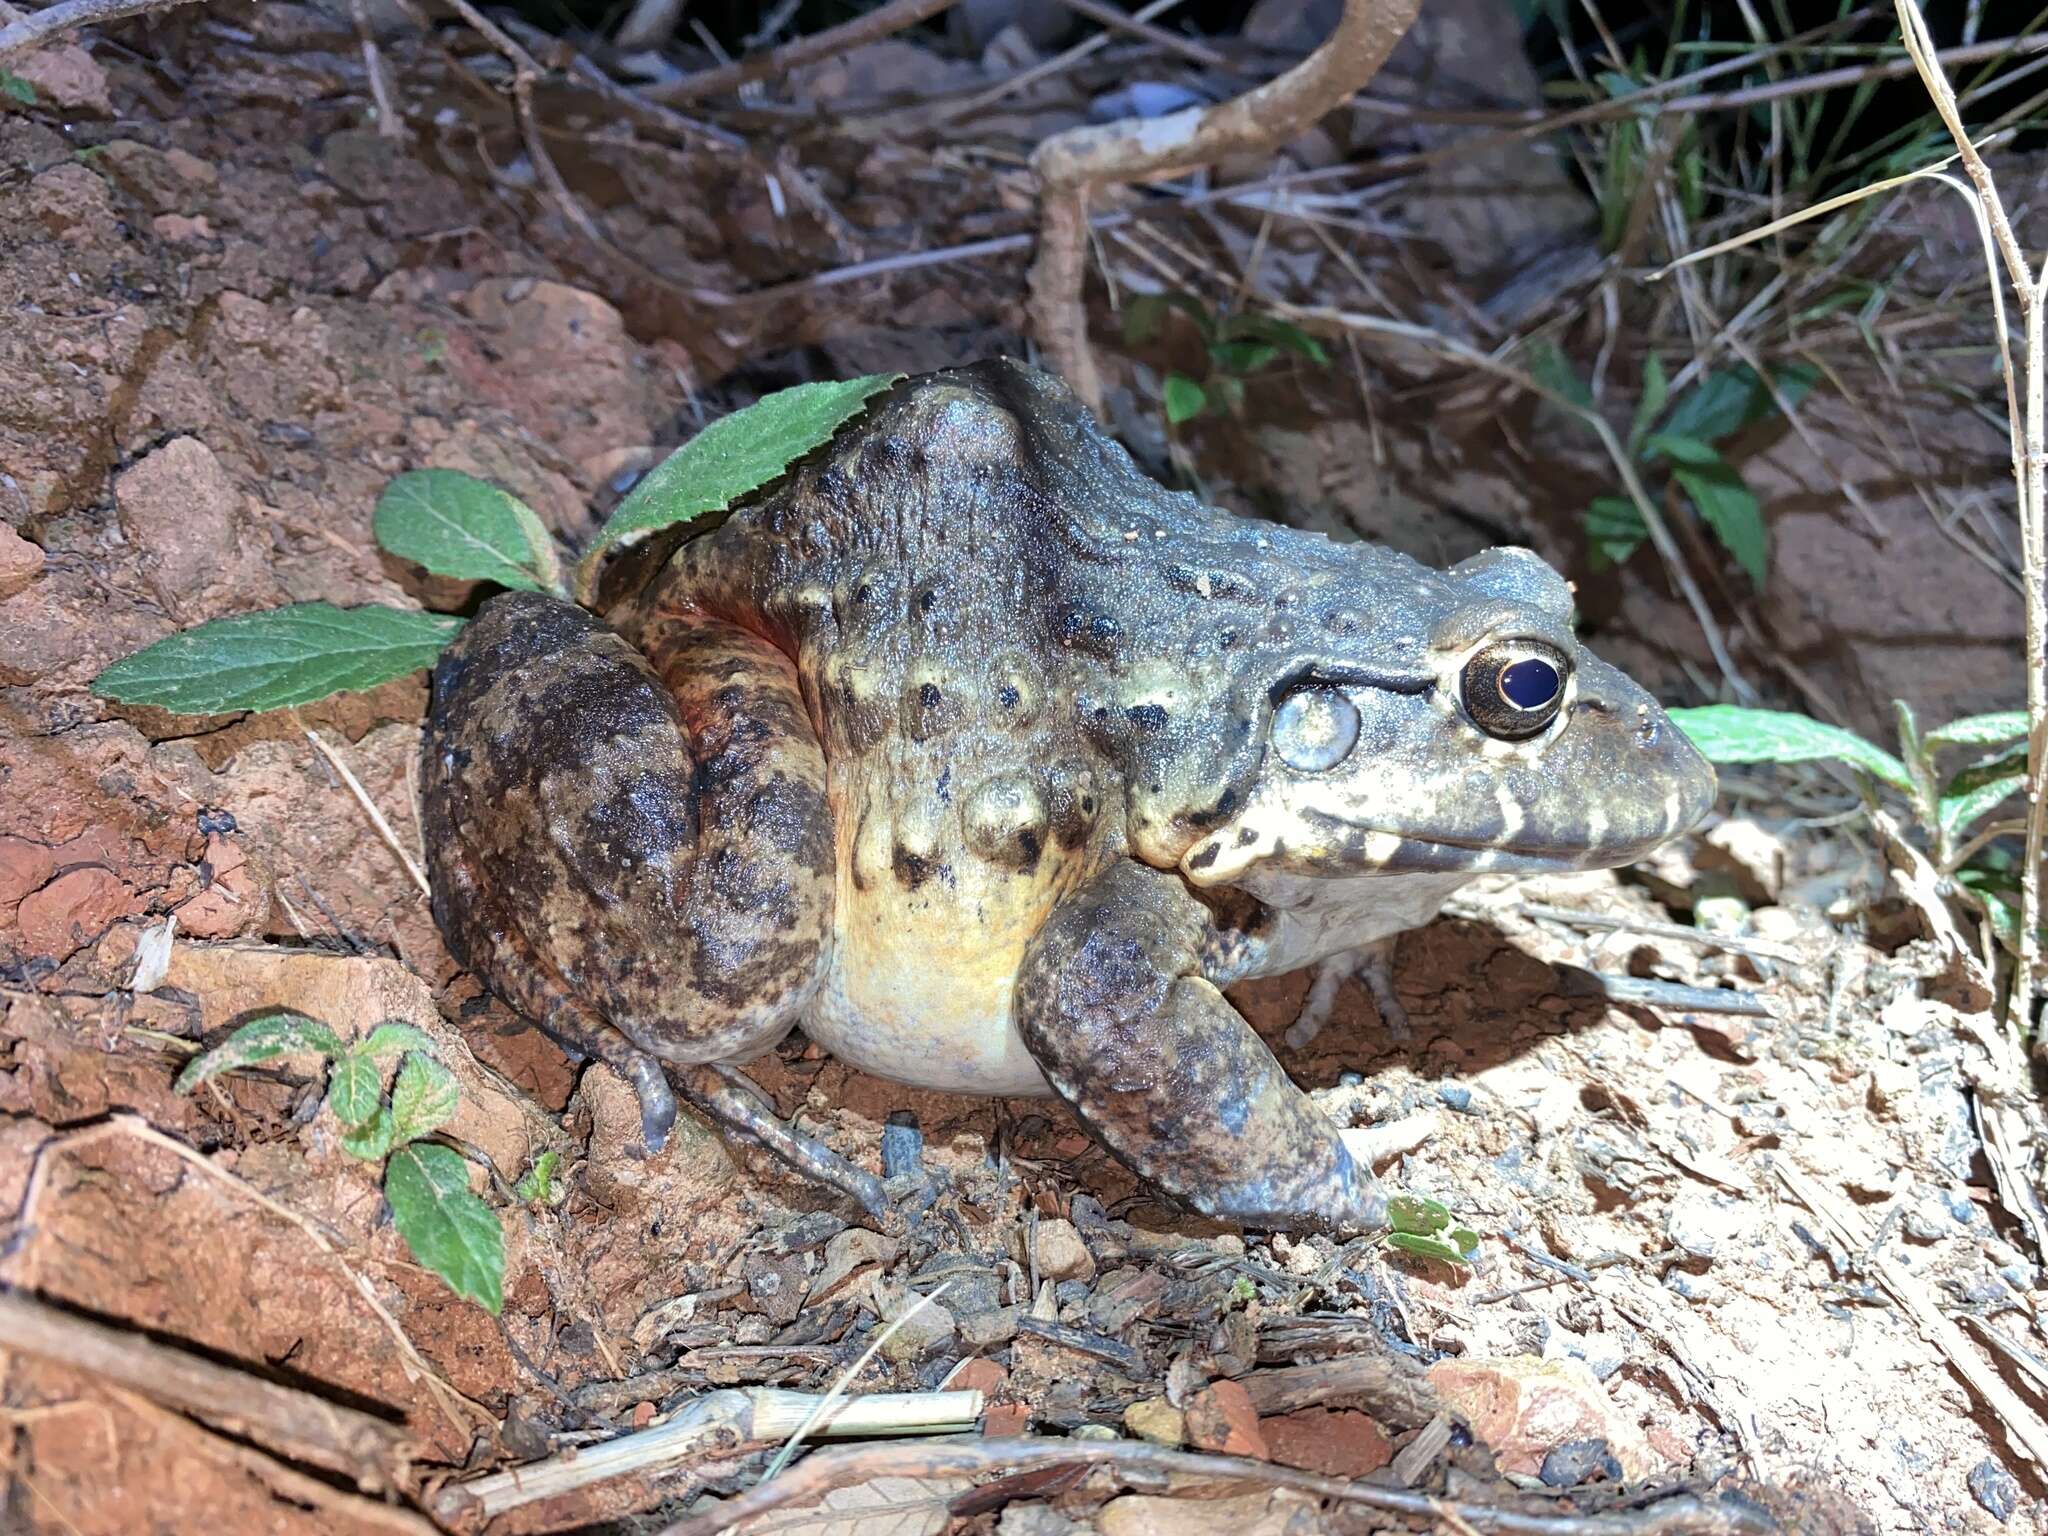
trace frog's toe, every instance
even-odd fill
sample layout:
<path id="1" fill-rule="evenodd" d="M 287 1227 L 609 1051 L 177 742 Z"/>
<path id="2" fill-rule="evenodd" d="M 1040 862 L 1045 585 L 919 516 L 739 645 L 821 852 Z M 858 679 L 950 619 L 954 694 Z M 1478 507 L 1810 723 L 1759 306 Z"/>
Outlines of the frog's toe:
<path id="1" fill-rule="evenodd" d="M 885 1219 L 891 1208 L 881 1180 L 858 1168 L 820 1142 L 793 1129 L 774 1114 L 757 1087 L 737 1069 L 723 1064 L 689 1067 L 683 1079 L 682 1089 L 691 1102 L 717 1123 L 766 1150 L 807 1178 L 850 1196 L 874 1219 Z"/>
<path id="2" fill-rule="evenodd" d="M 1282 1038 L 1290 1050 L 1304 1049 L 1316 1039 L 1333 1014 L 1340 989 L 1345 981 L 1356 978 L 1366 989 L 1388 1033 L 1397 1041 L 1406 1041 L 1411 1035 L 1411 1020 L 1397 994 L 1391 971 L 1396 935 L 1333 955 L 1320 962 L 1303 1006 Z"/>
<path id="3" fill-rule="evenodd" d="M 677 1102 L 670 1084 L 658 1061 L 643 1053 L 637 1053 L 626 1065 L 626 1073 L 638 1096 L 641 1112 L 643 1146 L 650 1157 L 661 1152 L 678 1116 Z"/>

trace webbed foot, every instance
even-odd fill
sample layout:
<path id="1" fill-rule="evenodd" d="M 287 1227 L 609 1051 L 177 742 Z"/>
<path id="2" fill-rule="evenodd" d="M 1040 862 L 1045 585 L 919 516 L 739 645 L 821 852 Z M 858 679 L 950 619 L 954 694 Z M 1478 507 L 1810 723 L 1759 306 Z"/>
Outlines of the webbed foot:
<path id="1" fill-rule="evenodd" d="M 1411 1022 L 1393 984 L 1392 964 L 1398 934 L 1333 955 L 1319 962 L 1308 995 L 1295 1019 L 1282 1037 L 1289 1049 L 1300 1050 L 1311 1044 L 1331 1017 L 1342 983 L 1355 977 L 1367 989 L 1385 1027 L 1397 1042 L 1410 1038 Z"/>

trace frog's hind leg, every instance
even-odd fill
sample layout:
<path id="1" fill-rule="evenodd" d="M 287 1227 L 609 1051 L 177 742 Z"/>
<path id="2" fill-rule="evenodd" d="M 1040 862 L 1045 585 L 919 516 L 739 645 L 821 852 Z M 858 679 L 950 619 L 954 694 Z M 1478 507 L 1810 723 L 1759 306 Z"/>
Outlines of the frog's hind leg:
<path id="1" fill-rule="evenodd" d="M 1098 1139 L 1145 1180 L 1205 1214 L 1266 1228 L 1313 1228 L 1351 1234 L 1384 1227 L 1386 1200 L 1370 1169 L 1351 1155 L 1338 1129 L 1287 1076 L 1266 1045 L 1199 970 L 1207 913 L 1175 875 L 1125 860 L 1112 866 L 1058 906 L 1027 952 L 1018 985 L 1017 1020 L 1023 1038 L 1054 1089 Z"/>
<path id="2" fill-rule="evenodd" d="M 748 1058 L 770 1047 L 795 1021 L 823 979 L 832 917 L 834 856 L 823 759 L 791 662 L 764 641 L 727 623 L 692 617 L 651 620 L 640 652 L 579 607 L 534 593 L 510 593 L 489 601 L 437 665 L 422 758 L 422 811 L 436 919 L 453 953 L 515 1007 L 560 1039 L 613 1065 L 640 1089 L 645 1130 L 656 1144 L 675 1112 L 666 1078 L 651 1059 L 693 1067 Z M 764 1140 L 814 1175 L 832 1154 L 787 1132 Z M 731 1086 L 691 1073 L 689 1095 L 712 1111 Z M 842 1163 L 836 1183 L 865 1198 L 860 1172 Z"/>

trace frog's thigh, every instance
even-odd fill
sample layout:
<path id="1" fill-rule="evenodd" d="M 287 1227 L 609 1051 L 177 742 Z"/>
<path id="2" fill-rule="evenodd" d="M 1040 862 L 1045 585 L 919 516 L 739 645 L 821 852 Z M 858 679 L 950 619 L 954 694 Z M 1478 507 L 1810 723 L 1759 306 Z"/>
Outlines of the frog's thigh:
<path id="1" fill-rule="evenodd" d="M 1384 1226 L 1385 1201 L 1369 1168 L 1353 1160 L 1333 1122 L 1293 1083 L 1249 1025 L 1197 970 L 1206 912 L 1173 875 L 1125 860 L 1113 866 L 1059 906 L 1028 952 L 1019 982 L 1017 1017 L 1023 1038 L 1054 1088 L 1101 1142 L 1145 1179 L 1200 1212 L 1258 1227 L 1369 1231 Z"/>
<path id="2" fill-rule="evenodd" d="M 832 847 L 821 756 L 788 662 L 763 642 L 728 625 L 665 623 L 654 637 L 655 665 L 582 609 L 538 594 L 513 593 L 488 602 L 438 664 L 423 756 L 422 806 L 438 920 L 454 951 L 513 1004 L 572 1044 L 615 1060 L 614 1029 L 644 1051 L 685 1064 L 744 1058 L 766 1048 L 789 1027 L 819 984 L 831 914 Z"/>

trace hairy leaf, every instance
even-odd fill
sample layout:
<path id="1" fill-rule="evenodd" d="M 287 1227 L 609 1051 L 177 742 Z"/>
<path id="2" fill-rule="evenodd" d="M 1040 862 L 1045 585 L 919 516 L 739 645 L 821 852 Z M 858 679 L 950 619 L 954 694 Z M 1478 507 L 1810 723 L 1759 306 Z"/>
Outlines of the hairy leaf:
<path id="1" fill-rule="evenodd" d="M 401 1144 L 426 1136 L 451 1120 L 458 1106 L 459 1090 L 456 1079 L 448 1069 L 429 1056 L 415 1053 L 407 1056 L 399 1069 L 391 1094 L 391 1111 L 394 1141 Z"/>
<path id="2" fill-rule="evenodd" d="M 1591 390 L 1562 351 L 1553 342 L 1539 341 L 1529 345 L 1525 352 L 1527 373 L 1548 392 L 1582 408 L 1592 408 L 1593 400 Z"/>
<path id="3" fill-rule="evenodd" d="M 390 1111 L 381 1104 L 371 1118 L 358 1126 L 345 1126 L 340 1134 L 339 1143 L 345 1152 L 365 1161 L 378 1161 L 387 1156 L 394 1143 L 394 1120 Z"/>
<path id="4" fill-rule="evenodd" d="M 827 441 L 873 397 L 903 377 L 885 373 L 842 382 L 811 383 L 780 391 L 710 424 L 642 478 L 596 536 L 579 565 L 579 592 L 589 590 L 602 552 L 725 508 L 779 476 L 791 463 Z"/>
<path id="5" fill-rule="evenodd" d="M 384 1189 L 397 1230 L 420 1263 L 442 1277 L 457 1294 L 481 1305 L 494 1314 L 501 1310 L 504 1263 L 503 1231 L 496 1216 L 469 1188 L 466 1163 L 459 1153 L 440 1144 L 415 1142 L 399 1148 L 388 1161 Z"/>
<path id="6" fill-rule="evenodd" d="M 1660 355 L 1652 351 L 1645 362 L 1642 388 L 1633 417 L 1628 441 L 1631 453 L 1640 455 L 1642 442 L 1668 400 L 1668 380 Z"/>
<path id="7" fill-rule="evenodd" d="M 560 592 L 560 571 L 553 541 L 537 515 L 523 501 L 494 485 L 461 472 L 447 469 L 428 469 L 401 474 L 388 483 L 379 498 L 373 518 L 373 531 L 378 546 L 435 574 L 467 580 L 490 581 L 509 589 Z"/>
<path id="8" fill-rule="evenodd" d="M 190 1061 L 174 1083 L 177 1093 L 191 1093 L 199 1084 L 220 1073 L 286 1055 L 311 1053 L 330 1058 L 342 1055 L 346 1046 L 329 1026 L 304 1015 L 285 1009 L 256 1018 L 238 1028 L 220 1045 Z"/>
<path id="9" fill-rule="evenodd" d="M 1768 576 L 1768 534 L 1759 502 L 1737 473 L 1710 444 L 1695 438 L 1659 433 L 1646 438 L 1645 448 L 1673 459 L 1673 476 L 1690 498 L 1696 510 L 1759 588 L 1763 586 Z"/>
<path id="10" fill-rule="evenodd" d="M 358 1048 L 349 1049 L 337 1059 L 329 1082 L 326 1104 L 345 1127 L 366 1126 L 381 1108 L 382 1090 L 381 1074 L 375 1060 Z"/>
<path id="11" fill-rule="evenodd" d="M 99 697 L 194 715 L 276 709 L 311 703 L 339 692 L 366 690 L 428 667 L 463 625 L 459 618 L 374 605 L 346 609 L 317 601 L 215 620 L 171 636 L 105 669 L 93 680 L 92 691 Z"/>
<path id="12" fill-rule="evenodd" d="M 1326 366 L 1330 360 L 1327 351 L 1317 338 L 1291 323 L 1273 316 L 1254 313 L 1234 315 L 1225 327 L 1232 337 L 1247 337 L 1270 342 L 1313 363 Z"/>
<path id="13" fill-rule="evenodd" d="M 1162 322 L 1169 311 L 1179 311 L 1191 320 L 1206 340 L 1214 333 L 1215 322 L 1207 306 L 1191 293 L 1177 292 L 1138 295 L 1125 306 L 1123 320 L 1123 336 L 1128 345 L 1141 345 L 1153 339 L 1159 332 Z"/>
<path id="14" fill-rule="evenodd" d="M 1943 796 L 1938 811 L 1942 828 L 1951 838 L 1963 835 L 1979 820 L 2010 798 L 2023 791 L 2025 784 L 2024 774 L 1991 781 L 1959 794 Z"/>
<path id="15" fill-rule="evenodd" d="M 1458 1267 L 1469 1267 L 1471 1261 L 1468 1254 L 1444 1239 L 1403 1232 L 1393 1232 L 1386 1238 L 1388 1245 L 1418 1256 L 1434 1259 Z"/>
<path id="16" fill-rule="evenodd" d="M 1393 1231 L 1399 1234 L 1429 1236 L 1441 1232 L 1451 1225 L 1452 1218 L 1448 1207 L 1436 1200 L 1410 1195 L 1393 1195 L 1388 1202 L 1388 1218 Z"/>
<path id="17" fill-rule="evenodd" d="M 1967 717 L 1953 721 L 1926 733 L 1926 743 L 1930 749 L 1964 745 L 1996 745 L 2025 738 L 2030 730 L 2026 711 L 2016 710 Z"/>
<path id="18" fill-rule="evenodd" d="M 1598 562 L 1603 560 L 1615 566 L 1624 563 L 1648 537 L 1648 530 L 1635 504 L 1627 498 L 1604 496 L 1594 499 L 1582 516 L 1582 522 Z"/>
<path id="19" fill-rule="evenodd" d="M 1697 708 L 1674 708 L 1668 712 L 1672 720 L 1711 762 L 1729 764 L 1768 762 L 1787 763 L 1832 759 L 1845 762 L 1910 795 L 1913 789 L 1905 766 L 1891 754 L 1846 730 L 1793 713 L 1720 705 Z"/>
<path id="20" fill-rule="evenodd" d="M 521 1200 L 544 1205 L 553 1205 L 555 1193 L 553 1177 L 561 1155 L 550 1149 L 540 1153 L 531 1167 L 515 1186 L 515 1193 Z"/>
<path id="21" fill-rule="evenodd" d="M 394 1019 L 379 1024 L 354 1047 L 356 1051 L 372 1058 L 385 1058 L 413 1050 L 435 1056 L 437 1048 L 432 1038 L 415 1026 Z"/>
<path id="22" fill-rule="evenodd" d="M 1714 443 L 1773 413 L 1777 408 L 1769 388 L 1747 364 L 1714 372 L 1679 400 L 1661 429 L 1661 433 Z M 1773 374 L 1779 393 L 1794 407 L 1811 389 L 1818 377 L 1817 371 L 1807 364 L 1786 364 Z"/>

